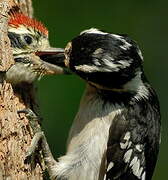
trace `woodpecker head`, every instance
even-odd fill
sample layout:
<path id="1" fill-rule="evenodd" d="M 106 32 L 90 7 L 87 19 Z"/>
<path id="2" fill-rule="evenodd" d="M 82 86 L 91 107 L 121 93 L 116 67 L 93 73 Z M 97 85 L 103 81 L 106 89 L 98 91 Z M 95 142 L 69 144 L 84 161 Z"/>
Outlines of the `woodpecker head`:
<path id="1" fill-rule="evenodd" d="M 6 74 L 7 80 L 15 84 L 22 82 L 26 82 L 31 83 L 36 79 L 43 75 L 48 74 L 58 74 L 63 73 L 63 69 L 61 68 L 45 62 L 40 58 L 46 54 L 49 56 L 53 54 L 57 54 L 58 50 L 63 52 L 63 50 L 58 48 L 51 48 L 49 43 L 48 36 L 48 31 L 46 27 L 40 22 L 25 15 L 18 10 L 18 8 L 16 8 L 10 12 L 10 16 L 8 24 L 9 25 L 8 32 L 8 36 L 11 42 L 11 47 L 12 47 L 15 64 L 8 70 Z"/>
<path id="2" fill-rule="evenodd" d="M 97 29 L 91 28 L 80 33 L 80 35 L 76 37 L 69 42 L 65 49 L 65 64 L 70 70 L 78 75 L 92 85 L 99 89 L 116 91 L 119 92 L 129 92 L 137 94 L 144 97 L 147 97 L 148 93 L 147 89 L 144 84 L 145 78 L 142 65 L 143 59 L 141 52 L 137 44 L 126 35 L 111 34 L 106 32 L 101 31 Z M 56 60 L 54 64 L 57 64 Z"/>
<path id="3" fill-rule="evenodd" d="M 75 38 L 69 43 L 65 49 L 65 55 L 66 59 L 65 62 L 71 70 L 80 76 L 84 79 L 96 85 L 101 86 L 105 88 L 122 88 L 125 84 L 133 79 L 140 72 L 142 72 L 142 56 L 140 51 L 138 47 L 135 42 L 125 35 L 120 35 L 112 34 L 100 31 L 94 28 L 81 32 L 81 34 Z"/>

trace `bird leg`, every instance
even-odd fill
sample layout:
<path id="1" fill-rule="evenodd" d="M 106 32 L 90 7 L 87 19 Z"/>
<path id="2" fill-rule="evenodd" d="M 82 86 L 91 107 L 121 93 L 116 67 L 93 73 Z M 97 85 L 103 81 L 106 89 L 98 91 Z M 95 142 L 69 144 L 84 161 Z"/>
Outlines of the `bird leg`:
<path id="1" fill-rule="evenodd" d="M 57 161 L 54 158 L 49 147 L 47 140 L 44 133 L 41 128 L 41 127 L 38 122 L 39 122 L 38 119 L 37 115 L 30 109 L 26 109 L 18 111 L 18 113 L 25 113 L 27 118 L 29 119 L 30 123 L 30 125 L 34 133 L 34 136 L 31 142 L 31 144 L 27 151 L 25 159 L 25 163 L 30 162 L 30 160 L 39 146 L 39 143 L 41 143 L 41 148 L 44 159 L 44 161 L 48 171 L 50 178 L 52 175 L 52 167 L 56 165 Z"/>

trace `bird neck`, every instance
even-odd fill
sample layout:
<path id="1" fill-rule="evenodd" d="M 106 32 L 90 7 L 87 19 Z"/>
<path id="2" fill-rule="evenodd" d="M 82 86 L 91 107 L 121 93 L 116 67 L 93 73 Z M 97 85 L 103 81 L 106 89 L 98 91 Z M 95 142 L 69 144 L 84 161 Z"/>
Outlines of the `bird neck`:
<path id="1" fill-rule="evenodd" d="M 108 88 L 99 86 L 100 85 L 94 85 L 93 83 L 89 83 L 87 86 L 87 94 L 95 94 L 106 103 L 106 102 L 111 103 L 115 105 L 116 104 L 125 105 L 129 104 L 135 95 L 135 92 L 130 91 L 123 89 Z"/>

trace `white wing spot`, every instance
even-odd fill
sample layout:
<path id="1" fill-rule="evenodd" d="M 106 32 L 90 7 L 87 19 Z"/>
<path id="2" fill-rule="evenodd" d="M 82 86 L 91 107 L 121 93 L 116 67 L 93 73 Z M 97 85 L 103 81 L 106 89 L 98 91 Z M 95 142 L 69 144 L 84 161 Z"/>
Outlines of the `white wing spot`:
<path id="1" fill-rule="evenodd" d="M 126 133 L 123 139 L 128 141 L 129 140 L 131 135 L 130 132 L 126 132 Z"/>
<path id="2" fill-rule="evenodd" d="M 128 148 L 130 148 L 132 144 L 131 140 L 128 145 Z"/>
<path id="3" fill-rule="evenodd" d="M 129 141 L 131 135 L 130 132 L 126 132 L 126 133 L 123 139 L 127 141 L 125 143 L 121 142 L 120 145 L 121 149 L 125 149 L 129 146 L 127 145 L 130 145 L 131 141 L 130 143 Z"/>
<path id="4" fill-rule="evenodd" d="M 135 146 L 138 151 L 141 152 L 142 152 L 142 145 L 139 144 Z"/>
<path id="5" fill-rule="evenodd" d="M 140 160 L 138 158 L 137 160 L 132 166 L 133 174 L 138 177 L 139 177 L 140 164 Z"/>
<path id="6" fill-rule="evenodd" d="M 124 158 L 125 163 L 128 163 L 130 160 L 133 150 L 131 149 L 129 150 L 125 153 Z"/>
<path id="7" fill-rule="evenodd" d="M 131 160 L 130 167 L 131 167 L 135 164 L 138 159 L 136 156 L 135 156 L 132 161 Z"/>
<path id="8" fill-rule="evenodd" d="M 141 167 L 138 172 L 137 174 L 138 178 L 140 178 L 143 170 L 143 167 Z"/>
<path id="9" fill-rule="evenodd" d="M 114 163 L 112 162 L 110 162 L 107 169 L 107 173 L 111 168 L 112 170 L 112 168 L 114 165 Z"/>
<path id="10" fill-rule="evenodd" d="M 128 145 L 128 141 L 124 142 L 126 143 L 120 143 L 121 150 L 122 149 L 126 149 Z"/>
<path id="11" fill-rule="evenodd" d="M 146 173 L 144 172 L 141 179 L 144 180 L 145 180 L 146 176 Z"/>

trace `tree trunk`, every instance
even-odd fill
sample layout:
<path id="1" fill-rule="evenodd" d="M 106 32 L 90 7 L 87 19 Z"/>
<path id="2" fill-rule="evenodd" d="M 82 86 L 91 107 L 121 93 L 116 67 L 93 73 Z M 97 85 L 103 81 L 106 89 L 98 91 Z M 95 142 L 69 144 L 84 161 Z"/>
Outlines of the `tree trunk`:
<path id="1" fill-rule="evenodd" d="M 42 173 L 44 165 L 41 161 L 39 157 L 36 157 L 34 163 L 26 164 L 24 163 L 25 155 L 26 151 L 30 144 L 33 136 L 33 133 L 28 120 L 24 114 L 19 115 L 16 111 L 21 110 L 28 108 L 37 113 L 38 106 L 35 100 L 35 89 L 34 85 L 25 84 L 15 88 L 10 84 L 5 81 L 5 72 L 14 62 L 11 51 L 10 47 L 10 43 L 8 37 L 7 38 L 8 12 L 9 10 L 14 3 L 18 3 L 25 14 L 32 16 L 32 7 L 31 0 L 14 0 L 16 1 L 8 0 L 0 0 L 0 180 L 39 180 L 43 179 L 43 173 Z"/>

